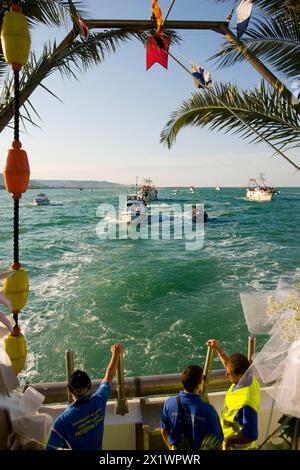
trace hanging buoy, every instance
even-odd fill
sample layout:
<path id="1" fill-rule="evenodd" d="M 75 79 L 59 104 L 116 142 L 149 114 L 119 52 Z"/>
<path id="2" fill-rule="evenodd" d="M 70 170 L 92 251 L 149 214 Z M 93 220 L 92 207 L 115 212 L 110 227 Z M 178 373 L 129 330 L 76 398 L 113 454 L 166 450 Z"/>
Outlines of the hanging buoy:
<path id="1" fill-rule="evenodd" d="M 27 352 L 26 340 L 24 335 L 21 332 L 19 327 L 15 327 L 12 332 L 4 337 L 4 348 L 10 359 L 14 370 L 17 375 L 24 368 Z"/>
<path id="2" fill-rule="evenodd" d="M 20 312 L 26 305 L 29 291 L 28 275 L 26 270 L 22 268 L 14 270 L 14 274 L 10 277 L 5 279 L 3 283 L 3 291 L 5 295 L 11 303 L 12 308 L 12 312 L 15 314 Z"/>
<path id="3" fill-rule="evenodd" d="M 30 175 L 30 170 L 29 163 L 26 151 L 21 149 L 22 145 L 20 141 L 14 140 L 10 148 L 7 153 L 6 163 L 3 171 L 3 175 L 6 189 L 8 192 L 12 193 L 14 198 L 20 198 L 22 193 L 26 192 L 28 187 Z"/>
<path id="4" fill-rule="evenodd" d="M 30 45 L 31 43 L 28 25 L 26 17 L 22 13 L 21 5 L 13 4 L 11 6 L 11 10 L 5 13 L 3 20 L 1 32 L 1 43 L 4 56 L 6 63 L 13 65 L 13 69 L 15 69 L 14 64 L 18 64 L 19 68 L 27 63 L 30 50 Z"/>

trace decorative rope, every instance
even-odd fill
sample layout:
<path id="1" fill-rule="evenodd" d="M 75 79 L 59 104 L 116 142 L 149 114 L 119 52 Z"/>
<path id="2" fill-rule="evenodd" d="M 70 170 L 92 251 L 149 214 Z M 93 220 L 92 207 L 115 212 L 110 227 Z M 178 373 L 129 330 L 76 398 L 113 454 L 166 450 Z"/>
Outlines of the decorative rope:
<path id="1" fill-rule="evenodd" d="M 19 78 L 19 70 L 15 70 L 14 73 L 14 92 L 15 96 L 14 103 L 14 139 L 18 141 L 19 141 L 19 123 L 20 113 L 19 109 L 20 105 L 19 94 L 20 85 Z"/>
<path id="2" fill-rule="evenodd" d="M 20 102 L 19 97 L 20 87 L 19 74 L 19 70 L 14 70 L 14 93 L 15 97 L 14 104 L 14 139 L 19 142 L 19 125 L 20 113 L 19 108 Z M 13 232 L 13 241 L 14 263 L 19 263 L 19 199 L 14 198 L 14 209 Z"/>
<path id="3" fill-rule="evenodd" d="M 239 1 L 240 0 L 236 0 L 234 5 L 231 11 L 227 17 L 226 20 L 229 24 L 231 20 L 235 10 Z"/>
<path id="4" fill-rule="evenodd" d="M 19 263 L 19 199 L 14 199 L 14 210 L 13 231 L 13 247 L 14 259 L 14 263 Z"/>

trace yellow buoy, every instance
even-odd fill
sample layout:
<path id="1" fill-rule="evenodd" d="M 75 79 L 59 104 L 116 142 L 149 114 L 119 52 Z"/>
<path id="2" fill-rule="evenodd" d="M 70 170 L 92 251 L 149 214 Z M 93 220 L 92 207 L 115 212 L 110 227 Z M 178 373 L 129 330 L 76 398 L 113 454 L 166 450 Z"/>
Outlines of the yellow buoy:
<path id="1" fill-rule="evenodd" d="M 29 289 L 28 275 L 26 270 L 22 268 L 14 270 L 14 274 L 10 277 L 5 279 L 3 283 L 3 291 L 5 295 L 11 302 L 12 308 L 13 313 L 16 313 L 23 309 L 27 302 L 28 295 Z"/>
<path id="2" fill-rule="evenodd" d="M 1 40 L 3 52 L 5 60 L 8 64 L 17 64 L 21 66 L 26 64 L 28 59 L 30 48 L 30 37 L 29 30 L 26 18 L 21 12 L 21 9 L 19 5 L 14 4 L 11 11 L 6 12 L 4 16 L 1 32 Z"/>
<path id="3" fill-rule="evenodd" d="M 4 337 L 4 348 L 10 359 L 14 370 L 16 374 L 23 370 L 25 363 L 27 352 L 26 340 L 25 336 L 21 333 L 19 328 L 15 327 L 12 333 L 9 334 Z"/>

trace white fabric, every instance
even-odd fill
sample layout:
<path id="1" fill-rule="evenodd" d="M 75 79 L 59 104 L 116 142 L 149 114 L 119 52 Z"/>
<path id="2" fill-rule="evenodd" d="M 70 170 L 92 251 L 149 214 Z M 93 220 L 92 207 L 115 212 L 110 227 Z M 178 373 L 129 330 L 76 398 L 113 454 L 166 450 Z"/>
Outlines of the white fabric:
<path id="1" fill-rule="evenodd" d="M 33 438 L 40 443 L 45 443 L 49 435 L 53 420 L 50 415 L 37 412 L 43 402 L 45 397 L 37 391 L 29 386 L 24 393 L 18 392 L 14 390 L 19 384 L 18 380 L 11 366 L 10 360 L 3 348 L 3 344 L 0 343 L 0 408 L 8 410 L 12 424 L 13 432 L 16 436 L 20 436 L 23 443 Z"/>
<path id="2" fill-rule="evenodd" d="M 253 334 L 267 333 L 270 337 L 260 352 L 254 356 L 249 372 L 253 373 L 263 386 L 271 383 L 275 385 L 271 390 L 265 389 L 275 401 L 276 406 L 284 413 L 300 418 L 300 293 L 299 282 L 289 282 L 285 279 L 281 279 L 275 291 L 270 293 L 241 293 L 241 299 L 245 317 L 249 331 Z M 246 381 L 247 372 L 240 382 Z"/>

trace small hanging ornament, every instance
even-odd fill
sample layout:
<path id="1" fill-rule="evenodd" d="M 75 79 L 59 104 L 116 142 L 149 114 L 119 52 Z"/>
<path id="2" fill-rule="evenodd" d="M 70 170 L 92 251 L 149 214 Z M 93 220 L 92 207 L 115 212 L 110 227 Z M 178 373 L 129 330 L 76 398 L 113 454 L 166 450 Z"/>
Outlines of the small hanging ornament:
<path id="1" fill-rule="evenodd" d="M 13 332 L 8 334 L 4 338 L 4 347 L 6 352 L 11 360 L 12 366 L 16 374 L 17 374 L 23 370 L 25 363 L 27 352 L 26 340 L 19 327 L 14 327 Z"/>
<path id="2" fill-rule="evenodd" d="M 22 268 L 15 269 L 13 264 L 13 275 L 5 279 L 3 283 L 3 290 L 4 294 L 9 300 L 11 304 L 13 313 L 17 314 L 26 306 L 29 290 L 28 275 L 26 270 Z"/>
<path id="3" fill-rule="evenodd" d="M 6 63 L 11 64 L 14 70 L 15 65 L 20 68 L 27 63 L 30 50 L 30 43 L 31 45 L 29 30 L 26 18 L 22 13 L 21 5 L 16 4 L 12 4 L 10 11 L 6 12 L 4 16 L 1 32 L 1 40 L 3 52 Z"/>
<path id="4" fill-rule="evenodd" d="M 5 166 L 3 172 L 4 181 L 7 192 L 12 193 L 14 199 L 20 199 L 22 194 L 26 192 L 28 187 L 30 175 L 30 170 L 29 163 L 26 151 L 22 150 L 22 145 L 20 141 L 14 140 L 12 143 L 11 147 L 8 151 Z"/>

